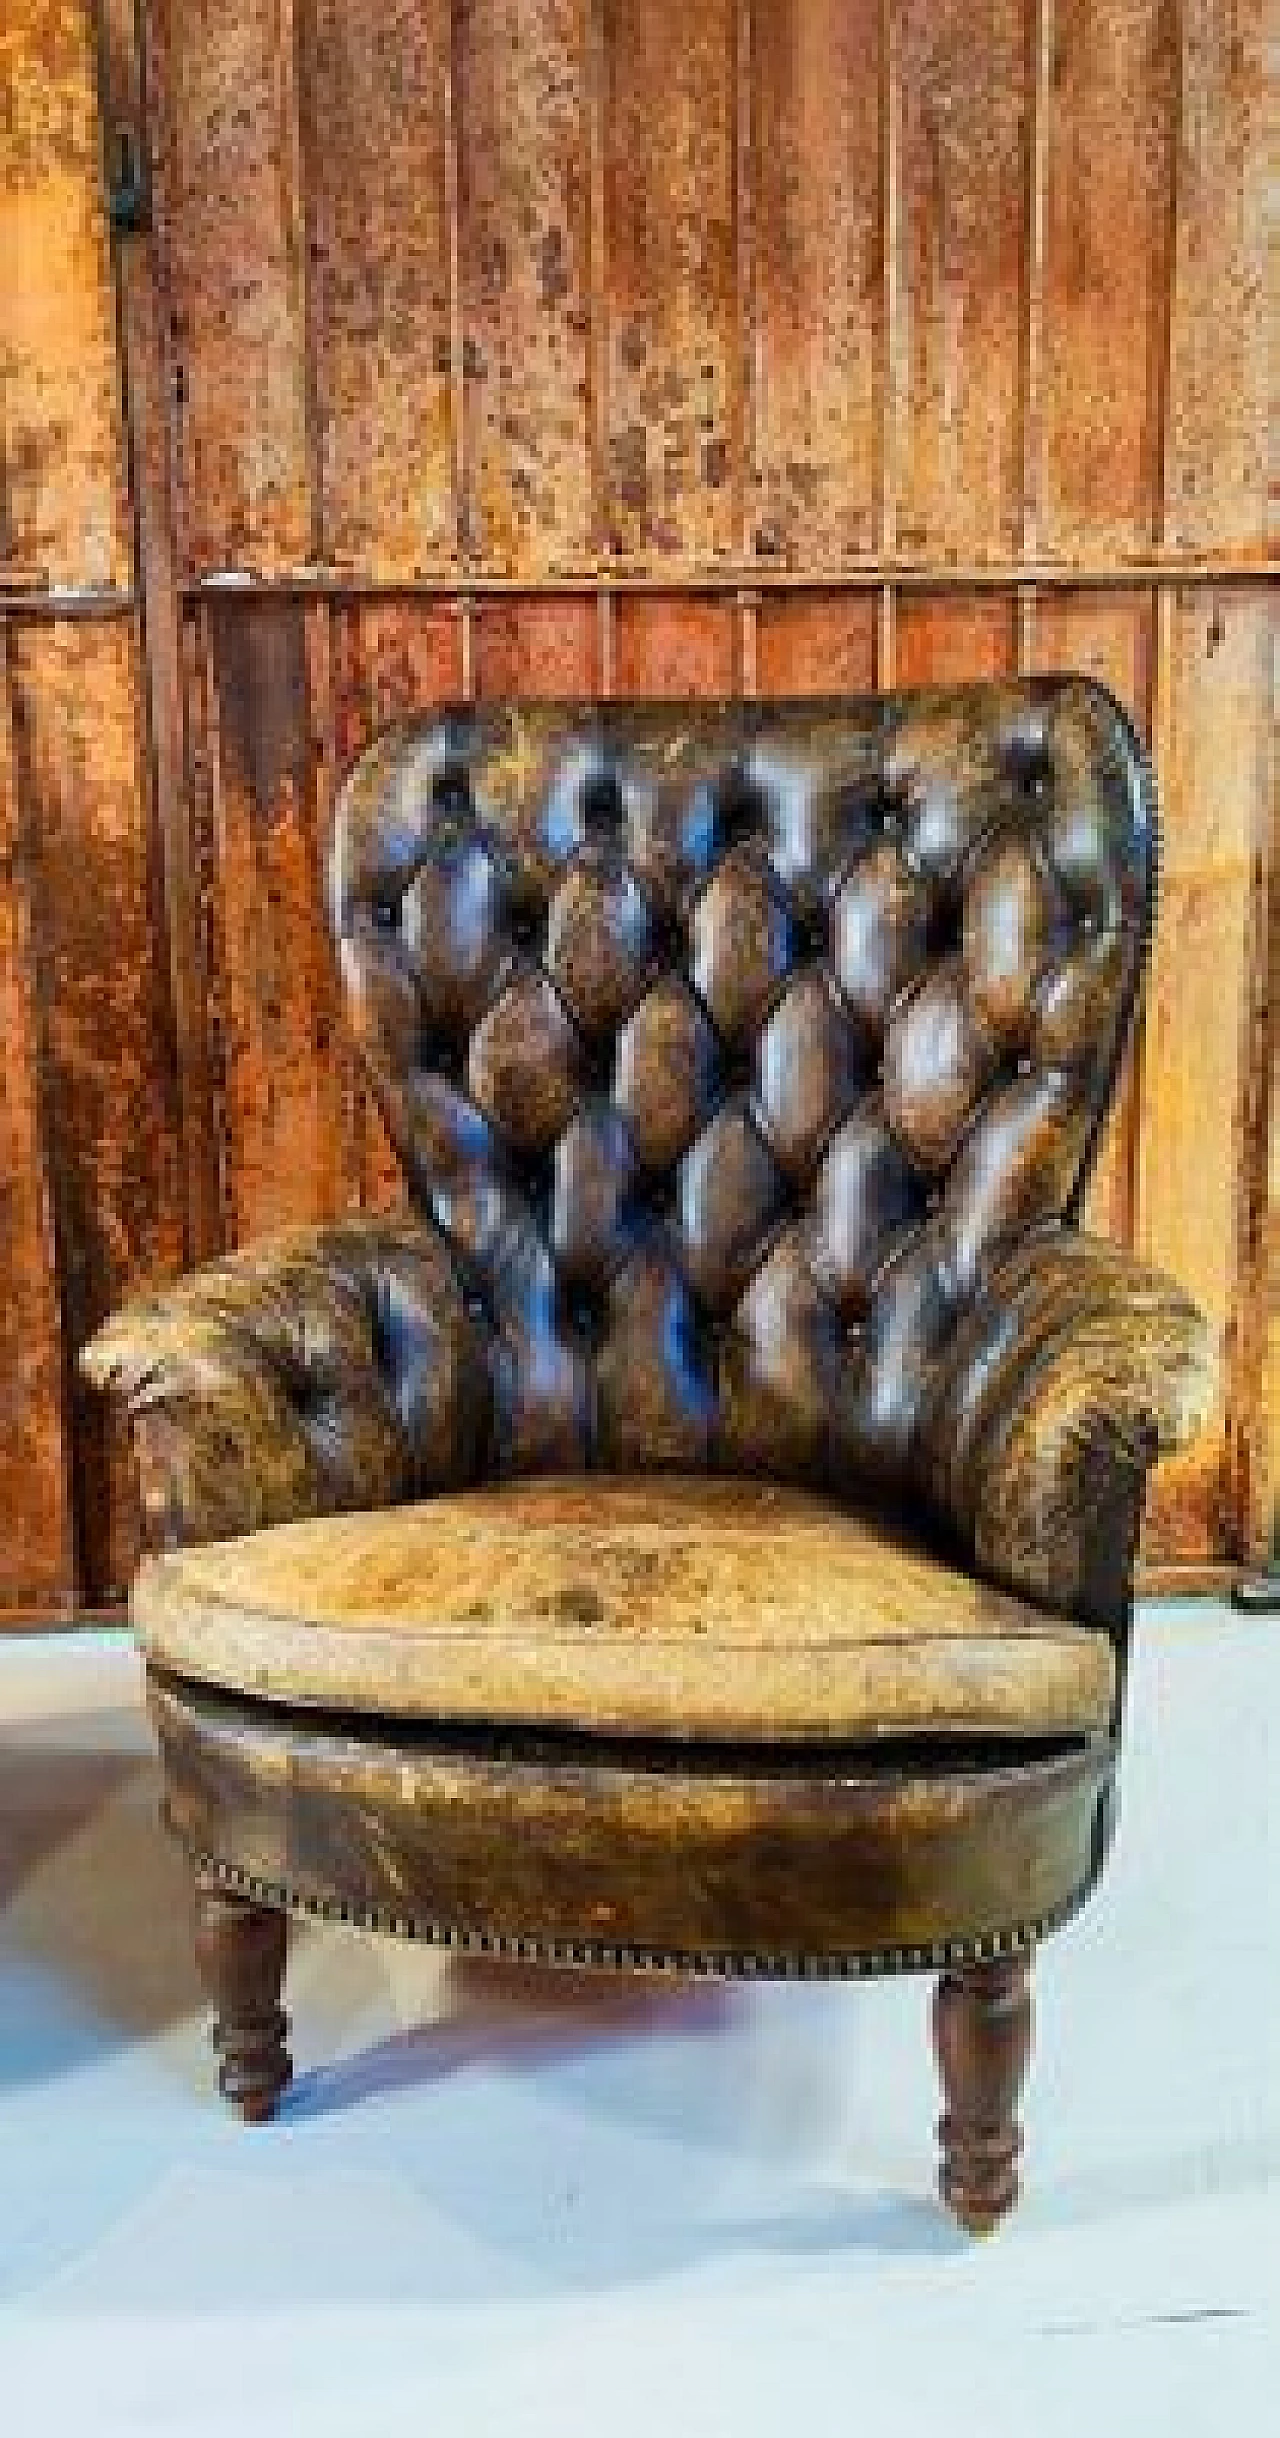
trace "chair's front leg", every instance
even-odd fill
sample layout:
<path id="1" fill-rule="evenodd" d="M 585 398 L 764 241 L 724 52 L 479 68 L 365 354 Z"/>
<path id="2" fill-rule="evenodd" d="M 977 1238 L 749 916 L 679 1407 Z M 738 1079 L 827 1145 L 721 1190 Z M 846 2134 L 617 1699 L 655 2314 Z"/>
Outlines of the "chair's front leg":
<path id="1" fill-rule="evenodd" d="M 226 1891 L 215 1882 L 197 1874 L 196 1958 L 201 1979 L 214 2010 L 213 2042 L 220 2058 L 219 2088 L 249 2122 L 261 2122 L 273 2115 L 293 2068 L 286 2044 L 288 2019 L 280 2003 L 286 1962 L 287 1920 L 285 1913 L 258 1906 Z"/>
<path id="2" fill-rule="evenodd" d="M 945 1971 L 938 1980 L 933 2003 L 933 2036 L 946 2106 L 937 2129 L 942 2153 L 939 2180 L 941 2197 L 961 2224 L 971 2233 L 987 2233 L 1013 2206 L 1019 2191 L 1017 2164 L 1023 2138 L 1016 2111 L 1033 2043 L 1030 1957 L 1025 1953 Z"/>

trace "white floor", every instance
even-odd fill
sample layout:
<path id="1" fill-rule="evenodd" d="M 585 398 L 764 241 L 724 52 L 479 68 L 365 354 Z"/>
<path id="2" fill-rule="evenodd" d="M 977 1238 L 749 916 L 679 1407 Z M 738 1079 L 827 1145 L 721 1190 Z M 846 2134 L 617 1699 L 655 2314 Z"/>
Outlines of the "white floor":
<path id="1" fill-rule="evenodd" d="M 0 2434 L 125 2431 L 307 2433 L 698 2438 L 983 2431 L 1041 2437 L 1275 2431 L 1280 2373 L 1280 1909 L 1275 1785 L 1280 1639 L 1275 1623 L 1192 1606 L 1148 1612 L 1140 1623 L 1119 1845 L 1093 1906 L 1040 1957 L 1038 2045 L 1027 2109 L 1027 2192 L 1015 2221 L 983 2246 L 955 2237 L 932 2201 L 934 2095 L 922 1981 L 847 1988 L 664 1987 L 447 1963 L 430 1952 L 318 1929 L 297 1934 L 289 1982 L 298 2081 L 276 2126 L 247 2132 L 217 2103 L 190 1954 L 185 1876 L 161 1829 L 135 1659 L 122 1635 L 0 1641 Z"/>

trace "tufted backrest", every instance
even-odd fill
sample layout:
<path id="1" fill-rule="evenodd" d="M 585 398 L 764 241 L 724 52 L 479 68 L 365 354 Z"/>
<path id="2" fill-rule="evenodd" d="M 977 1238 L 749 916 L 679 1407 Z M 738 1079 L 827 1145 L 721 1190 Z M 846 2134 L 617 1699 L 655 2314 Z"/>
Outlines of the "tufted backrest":
<path id="1" fill-rule="evenodd" d="M 447 1238 L 490 1350 L 498 1469 L 698 1467 L 902 1483 L 931 1371 L 992 1258 L 1031 1227 L 1074 1211 L 1135 1002 L 1155 889 L 1154 796 L 1133 732 L 1111 697 L 1088 682 L 1059 679 L 858 701 L 500 707 L 424 714 L 381 734 L 344 782 L 328 858 L 331 917 L 354 1028 L 414 1195 Z"/>

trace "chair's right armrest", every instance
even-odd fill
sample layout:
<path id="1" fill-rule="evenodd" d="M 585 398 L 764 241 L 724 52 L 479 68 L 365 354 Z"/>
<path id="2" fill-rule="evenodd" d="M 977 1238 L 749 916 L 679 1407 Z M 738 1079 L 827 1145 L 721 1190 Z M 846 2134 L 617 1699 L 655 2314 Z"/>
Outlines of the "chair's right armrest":
<path id="1" fill-rule="evenodd" d="M 998 1263 L 958 1327 L 930 1394 L 917 1457 L 921 1488 L 985 1574 L 1041 1604 L 1118 1631 L 1126 1617 L 1147 1473 L 1157 1458 L 1188 1443 L 1214 1404 L 1217 1370 L 1209 1327 L 1175 1282 L 1117 1247 L 1059 1226 L 1033 1236 Z"/>
<path id="2" fill-rule="evenodd" d="M 474 1478 L 488 1438 L 490 1387 L 483 1339 L 469 1313 L 451 1255 L 439 1233 L 420 1220 L 383 1218 L 297 1232 L 212 1263 L 111 1317 L 81 1353 L 86 1378 L 122 1399 L 133 1431 L 148 1544 L 161 1547 L 223 1539 L 298 1517 L 389 1504 Z"/>

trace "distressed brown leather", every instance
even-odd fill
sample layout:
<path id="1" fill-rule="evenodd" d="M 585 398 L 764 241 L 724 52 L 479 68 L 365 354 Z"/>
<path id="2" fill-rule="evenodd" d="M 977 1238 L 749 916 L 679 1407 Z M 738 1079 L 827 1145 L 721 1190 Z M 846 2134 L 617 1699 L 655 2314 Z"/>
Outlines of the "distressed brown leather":
<path id="1" fill-rule="evenodd" d="M 300 1232 L 213 1262 L 153 1298 L 136 1302 L 108 1321 L 81 1357 L 89 1378 L 125 1399 L 134 1430 L 148 1540 L 157 1547 L 224 1539 L 299 1517 L 388 1504 L 473 1478 L 482 1460 L 488 1415 L 485 1349 L 465 1307 L 451 1255 L 435 1231 L 414 1220 L 380 1218 Z"/>
<path id="2" fill-rule="evenodd" d="M 1082 1493 L 1071 1452 L 1114 1429 L 1138 1446 L 1148 1415 L 1167 1441 L 1190 1429 L 1211 1388 L 1204 1332 L 1184 1298 L 1112 1253 L 1061 1255 L 1131 1017 L 1150 923 L 1156 851 L 1153 793 L 1132 730 L 1102 689 L 1071 678 L 860 702 L 499 708 L 417 716 L 380 736 L 340 792 L 329 858 L 329 906 L 352 1020 L 422 1217 L 419 1232 L 350 1229 L 218 1271 L 113 1324 L 88 1357 L 93 1376 L 122 1386 L 159 1455 L 169 1528 L 187 1538 L 510 1472 L 715 1468 L 907 1499 L 945 1519 L 984 1568 L 1058 1606 L 1073 1599 L 1035 1519 Z M 413 1366 L 376 1315 L 413 1273 Z M 200 1452 L 206 1379 L 225 1465 Z M 998 1317 L 1015 1290 L 1029 1336 L 1008 1343 Z M 1068 1343 L 1078 1321 L 1094 1353 L 1073 1367 Z"/>
<path id="3" fill-rule="evenodd" d="M 1106 1729 L 1114 1704 L 1116 1661 L 1109 1635 L 1057 1618 L 885 1534 L 878 1523 L 791 1487 L 704 1476 L 522 1480 L 377 1511 L 306 1519 L 208 1548 L 164 1552 L 143 1564 L 134 1589 L 132 1617 L 150 1667 L 253 1697 L 371 1717 L 756 1742 L 952 1736 L 1086 1736 Z"/>

